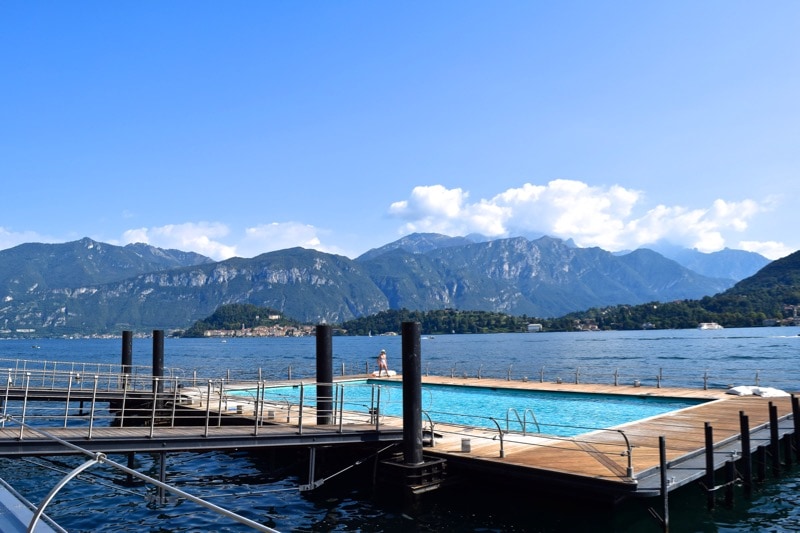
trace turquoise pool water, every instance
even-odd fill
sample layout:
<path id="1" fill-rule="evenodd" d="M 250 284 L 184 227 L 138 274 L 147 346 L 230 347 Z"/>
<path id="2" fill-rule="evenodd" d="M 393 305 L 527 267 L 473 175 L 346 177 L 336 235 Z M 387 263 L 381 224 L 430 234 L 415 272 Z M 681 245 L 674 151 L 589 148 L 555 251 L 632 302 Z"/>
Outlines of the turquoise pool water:
<path id="1" fill-rule="evenodd" d="M 603 429 L 700 404 L 705 401 L 657 397 L 535 391 L 487 387 L 439 385 L 424 384 L 422 390 L 422 409 L 436 422 L 492 428 L 497 429 L 493 418 L 505 429 L 521 432 L 524 421 L 528 433 L 539 433 L 558 436 L 572 436 L 598 429 Z M 343 410 L 348 411 L 367 411 L 380 399 L 380 412 L 385 415 L 402 416 L 402 384 L 377 380 L 348 381 L 337 385 L 339 392 L 334 391 L 334 396 L 343 398 Z M 266 387 L 264 394 L 264 400 L 297 405 L 300 399 L 300 386 Z M 316 404 L 316 385 L 303 386 L 304 403 Z M 253 397 L 256 393 L 255 389 L 229 391 L 233 395 Z"/>

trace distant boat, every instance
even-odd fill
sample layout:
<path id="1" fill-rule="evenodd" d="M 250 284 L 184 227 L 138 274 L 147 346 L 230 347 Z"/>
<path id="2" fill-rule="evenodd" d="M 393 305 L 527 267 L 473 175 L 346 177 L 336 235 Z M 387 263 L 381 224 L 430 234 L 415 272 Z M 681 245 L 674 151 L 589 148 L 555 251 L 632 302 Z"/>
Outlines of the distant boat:
<path id="1" fill-rule="evenodd" d="M 698 329 L 703 330 L 714 330 L 725 329 L 721 325 L 715 322 L 705 322 L 698 325 Z"/>

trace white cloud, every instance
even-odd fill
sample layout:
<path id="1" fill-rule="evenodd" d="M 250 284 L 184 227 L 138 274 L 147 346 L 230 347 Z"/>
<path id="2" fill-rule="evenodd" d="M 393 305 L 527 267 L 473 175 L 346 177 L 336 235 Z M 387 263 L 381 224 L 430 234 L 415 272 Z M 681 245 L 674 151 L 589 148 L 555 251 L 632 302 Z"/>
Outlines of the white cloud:
<path id="1" fill-rule="evenodd" d="M 230 232 L 225 224 L 203 222 L 191 223 L 173 224 L 157 227 L 132 229 L 125 231 L 122 238 L 123 244 L 139 242 L 166 249 L 176 249 L 195 252 L 218 260 L 230 258 L 236 255 L 236 247 L 222 243 L 221 239 L 228 236 Z"/>
<path id="2" fill-rule="evenodd" d="M 262 253 L 296 247 L 310 248 L 329 253 L 343 254 L 341 250 L 334 246 L 324 245 L 320 237 L 328 232 L 310 225 L 293 222 L 274 222 L 251 227 L 246 229 L 244 238 L 237 245 L 237 249 L 242 257 L 253 257 Z"/>
<path id="3" fill-rule="evenodd" d="M 60 242 L 56 239 L 43 236 L 33 231 L 14 232 L 0 226 L 0 250 L 2 250 L 16 246 L 20 244 L 35 242 L 45 243 Z"/>
<path id="4" fill-rule="evenodd" d="M 158 227 L 135 228 L 125 231 L 121 240 L 121 245 L 139 242 L 162 248 L 172 248 L 200 253 L 217 260 L 224 260 L 235 256 L 244 257 L 253 257 L 267 252 L 295 247 L 302 247 L 330 253 L 345 255 L 343 251 L 335 246 L 324 244 L 320 238 L 328 232 L 312 226 L 295 222 L 269 223 L 247 228 L 241 233 L 233 233 L 226 224 L 202 222 L 173 224 Z"/>
<path id="5" fill-rule="evenodd" d="M 738 249 L 758 253 L 770 259 L 775 260 L 786 256 L 796 251 L 782 243 L 771 241 L 760 242 L 756 241 L 740 241 L 737 246 Z"/>
<path id="6" fill-rule="evenodd" d="M 478 232 L 488 236 L 498 236 L 506 232 L 503 222 L 507 217 L 507 209 L 491 202 L 483 200 L 474 204 L 465 203 L 469 195 L 460 189 L 447 189 L 439 184 L 431 186 L 418 186 L 413 189 L 409 200 L 392 203 L 389 210 L 390 214 L 407 221 L 401 230 L 402 233 L 420 232 L 429 232 L 456 235 Z"/>
<path id="7" fill-rule="evenodd" d="M 724 248 L 734 235 L 744 233 L 753 217 L 772 208 L 775 199 L 767 199 L 762 205 L 751 199 L 736 202 L 718 199 L 706 208 L 658 205 L 645 211 L 643 192 L 618 186 L 590 186 L 580 181 L 561 179 L 542 185 L 526 184 L 500 193 L 492 198 L 469 202 L 469 192 L 461 189 L 448 189 L 441 185 L 415 187 L 409 198 L 392 204 L 388 213 L 404 221 L 401 232 L 436 232 L 451 235 L 463 235 L 475 232 L 492 237 L 537 233 L 573 240 L 581 247 L 597 246 L 612 251 L 637 248 L 662 241 L 710 252 Z M 748 243 L 753 248 L 760 247 L 766 257 L 773 257 L 783 245 L 779 243 Z"/>

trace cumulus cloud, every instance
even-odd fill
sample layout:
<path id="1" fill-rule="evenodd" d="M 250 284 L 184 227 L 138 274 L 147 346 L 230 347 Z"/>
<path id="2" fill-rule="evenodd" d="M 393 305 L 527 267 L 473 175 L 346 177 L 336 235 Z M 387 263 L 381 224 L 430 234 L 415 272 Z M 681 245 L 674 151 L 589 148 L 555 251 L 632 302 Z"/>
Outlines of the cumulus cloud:
<path id="1" fill-rule="evenodd" d="M 238 243 L 237 249 L 242 257 L 252 257 L 270 251 L 279 250 L 298 246 L 330 253 L 342 254 L 341 250 L 334 246 L 323 244 L 321 237 L 327 235 L 326 231 L 311 225 L 294 222 L 275 222 L 246 228 L 244 238 Z"/>
<path id="2" fill-rule="evenodd" d="M 767 241 L 763 242 L 753 241 L 740 241 L 737 246 L 738 249 L 757 253 L 771 259 L 776 259 L 784 257 L 796 251 L 782 243 L 774 241 Z"/>
<path id="3" fill-rule="evenodd" d="M 24 243 L 37 242 L 45 243 L 58 242 L 57 239 L 50 237 L 43 236 L 33 231 L 28 231 L 18 232 L 10 230 L 4 227 L 0 226 L 0 250 L 10 248 Z"/>
<path id="4" fill-rule="evenodd" d="M 418 232 L 434 232 L 452 235 L 478 233 L 491 237 L 499 237 L 523 234 L 543 234 L 568 239 L 583 247 L 596 246 L 612 251 L 638 248 L 662 241 L 710 252 L 724 248 L 733 235 L 744 231 L 755 216 L 770 209 L 770 201 L 761 204 L 749 199 L 736 202 L 719 199 L 706 207 L 696 207 L 656 205 L 650 208 L 643 206 L 646 199 L 642 192 L 618 186 L 591 186 L 580 181 L 560 179 L 541 185 L 527 184 L 504 191 L 489 199 L 470 200 L 468 191 L 436 185 L 415 187 L 407 200 L 395 202 L 390 206 L 389 214 L 404 221 L 399 233 Z M 746 243 L 749 248 L 771 258 L 781 249 L 780 243 Z"/>
<path id="5" fill-rule="evenodd" d="M 508 209 L 493 203 L 482 200 L 473 204 L 467 203 L 468 194 L 460 189 L 447 189 L 440 185 L 414 187 L 410 199 L 393 203 L 389 210 L 390 214 L 407 221 L 402 229 L 403 233 L 428 232 L 458 235 L 476 232 L 489 236 L 503 235 L 506 231 L 504 222 L 508 217 Z"/>
<path id="6" fill-rule="evenodd" d="M 126 244 L 139 242 L 162 248 L 171 248 L 196 252 L 220 261 L 236 256 L 249 258 L 267 252 L 295 247 L 302 247 L 332 253 L 345 255 L 337 246 L 324 244 L 322 239 L 328 232 L 307 224 L 292 222 L 278 222 L 263 224 L 247 228 L 241 232 L 234 232 L 225 224 L 204 222 L 173 224 L 157 227 L 147 227 L 130 229 L 124 232 L 121 244 Z"/>
<path id="7" fill-rule="evenodd" d="M 167 249 L 189 250 L 218 260 L 230 258 L 236 255 L 236 246 L 225 245 L 221 240 L 229 235 L 229 229 L 225 224 L 204 222 L 191 223 L 173 224 L 157 227 L 147 227 L 132 229 L 125 231 L 122 238 L 123 244 L 137 243 L 137 242 Z"/>

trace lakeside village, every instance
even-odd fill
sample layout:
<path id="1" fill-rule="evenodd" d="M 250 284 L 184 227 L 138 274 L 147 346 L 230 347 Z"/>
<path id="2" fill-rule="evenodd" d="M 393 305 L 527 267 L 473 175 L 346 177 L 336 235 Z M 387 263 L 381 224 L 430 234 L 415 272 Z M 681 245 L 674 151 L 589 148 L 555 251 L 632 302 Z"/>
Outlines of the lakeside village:
<path id="1" fill-rule="evenodd" d="M 294 337 L 311 336 L 315 335 L 316 330 L 316 326 L 310 325 L 301 325 L 285 326 L 281 325 L 259 326 L 251 328 L 245 328 L 244 325 L 239 329 L 221 329 L 207 330 L 203 333 L 205 337 L 221 338 L 244 337 Z"/>

